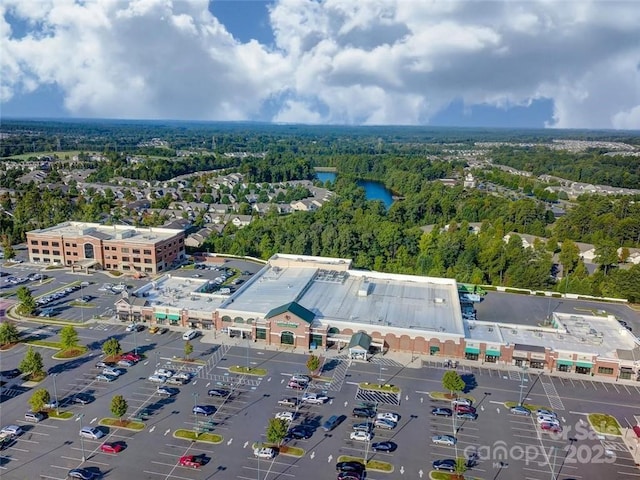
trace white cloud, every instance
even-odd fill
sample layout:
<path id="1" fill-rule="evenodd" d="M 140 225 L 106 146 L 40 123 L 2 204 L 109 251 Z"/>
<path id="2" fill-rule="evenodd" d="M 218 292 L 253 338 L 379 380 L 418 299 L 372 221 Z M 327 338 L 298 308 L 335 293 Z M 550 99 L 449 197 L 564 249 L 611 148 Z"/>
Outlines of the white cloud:
<path id="1" fill-rule="evenodd" d="M 77 3 L 73 0 L 4 0 L 0 6 L 0 34 L 2 42 L 0 99 L 4 102 L 49 83 L 61 88 L 69 114 L 80 116 L 236 120 L 257 118 L 285 122 L 386 124 L 423 124 L 456 99 L 468 107 L 482 104 L 506 108 L 546 97 L 554 102 L 554 115 L 549 127 L 640 128 L 640 38 L 637 33 L 640 11 L 633 2 L 597 1 L 505 1 L 279 0 L 268 9 L 275 41 L 273 46 L 237 41 L 208 10 L 208 0 L 96 0 Z M 6 20 L 8 12 L 29 26 L 29 34 L 18 38 Z"/>

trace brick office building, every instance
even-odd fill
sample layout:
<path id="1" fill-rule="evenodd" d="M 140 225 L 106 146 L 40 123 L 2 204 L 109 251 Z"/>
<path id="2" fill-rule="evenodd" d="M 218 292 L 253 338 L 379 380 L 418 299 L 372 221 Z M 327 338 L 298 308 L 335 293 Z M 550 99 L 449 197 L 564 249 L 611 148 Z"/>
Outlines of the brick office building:
<path id="1" fill-rule="evenodd" d="M 124 225 L 108 226 L 94 223 L 74 222 L 67 222 L 51 227 L 27 232 L 27 243 L 30 262 L 89 268 L 95 268 L 128 272 L 138 271 L 147 274 L 154 274 L 165 271 L 185 258 L 184 231 L 178 229 L 156 228 L 141 228 Z"/>

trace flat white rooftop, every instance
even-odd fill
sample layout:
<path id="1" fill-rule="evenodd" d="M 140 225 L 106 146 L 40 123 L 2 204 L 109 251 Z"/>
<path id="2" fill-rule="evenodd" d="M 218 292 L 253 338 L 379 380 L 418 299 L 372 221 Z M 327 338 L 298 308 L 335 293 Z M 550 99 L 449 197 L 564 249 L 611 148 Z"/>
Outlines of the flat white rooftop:
<path id="1" fill-rule="evenodd" d="M 113 240 L 124 243 L 144 243 L 153 244 L 171 238 L 182 231 L 178 229 L 174 229 L 150 227 L 147 228 L 124 225 L 115 225 L 109 226 L 96 223 L 76 222 L 66 222 L 50 227 L 31 231 L 30 234 L 38 234 L 59 235 L 70 238 L 86 236 L 94 236 L 105 241 Z"/>
<path id="2" fill-rule="evenodd" d="M 294 301 L 315 313 L 318 320 L 329 322 L 343 322 L 464 335 L 456 280 L 351 270 L 343 263 L 337 263 L 335 259 L 327 259 L 324 263 L 317 257 L 292 257 L 284 264 L 280 255 L 278 265 L 268 264 L 221 307 L 221 314 L 233 315 L 242 312 L 248 312 L 258 317 L 263 316 L 275 307 Z"/>
<path id="3" fill-rule="evenodd" d="M 211 318 L 211 314 L 228 298 L 223 296 L 199 292 L 199 290 L 206 286 L 209 280 L 177 277 L 167 275 L 159 279 L 144 286 L 136 291 L 137 296 L 144 296 L 151 306 L 159 309 L 166 308 L 172 310 L 180 310 L 185 309 L 189 310 L 190 314 L 197 316 L 198 312 L 207 314 L 207 318 Z"/>

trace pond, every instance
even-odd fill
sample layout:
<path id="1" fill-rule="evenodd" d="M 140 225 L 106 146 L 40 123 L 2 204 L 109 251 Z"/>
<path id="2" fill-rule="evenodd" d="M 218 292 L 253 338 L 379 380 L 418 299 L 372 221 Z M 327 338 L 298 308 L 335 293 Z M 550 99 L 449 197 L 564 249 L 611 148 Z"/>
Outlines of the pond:
<path id="1" fill-rule="evenodd" d="M 386 208 L 389 208 L 393 202 L 393 197 L 392 192 L 385 187 L 383 183 L 367 180 L 357 180 L 357 185 L 365 189 L 365 193 L 367 200 L 378 200 L 382 201 Z M 337 174 L 334 172 L 316 172 L 317 178 L 322 182 L 331 181 L 331 182 L 335 181 Z"/>

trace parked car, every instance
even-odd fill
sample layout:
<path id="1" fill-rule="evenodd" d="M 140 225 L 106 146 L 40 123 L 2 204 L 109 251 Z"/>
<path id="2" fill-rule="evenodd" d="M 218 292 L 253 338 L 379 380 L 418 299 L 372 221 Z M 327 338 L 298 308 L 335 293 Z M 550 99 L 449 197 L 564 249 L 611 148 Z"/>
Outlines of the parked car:
<path id="1" fill-rule="evenodd" d="M 442 470 L 450 472 L 455 472 L 456 466 L 456 461 L 453 459 L 445 459 L 433 461 L 432 466 L 433 470 Z"/>
<path id="2" fill-rule="evenodd" d="M 400 418 L 398 414 L 390 412 L 381 412 L 383 413 L 378 413 L 376 417 L 377 419 L 381 419 L 388 420 L 397 424 Z"/>
<path id="3" fill-rule="evenodd" d="M 81 392 L 79 393 L 78 393 L 73 396 L 71 401 L 74 403 L 79 403 L 83 405 L 93 402 L 96 399 L 91 395 L 87 393 Z"/>
<path id="4" fill-rule="evenodd" d="M 0 435 L 0 451 L 5 450 L 5 449 L 10 447 L 17 442 L 14 436 L 12 435 L 8 435 L 4 434 L 6 435 Z"/>
<path id="5" fill-rule="evenodd" d="M 174 377 L 168 377 L 170 378 L 163 377 L 166 378 L 165 383 L 173 385 L 184 385 L 189 382 L 188 381 L 183 379 Z"/>
<path id="6" fill-rule="evenodd" d="M 114 366 L 115 364 L 112 362 L 98 361 L 95 365 L 96 368 L 101 368 L 101 369 Z"/>
<path id="7" fill-rule="evenodd" d="M 461 405 L 456 405 L 455 408 L 456 413 L 477 413 L 475 408 L 471 406 Z"/>
<path id="8" fill-rule="evenodd" d="M 226 397 L 229 395 L 229 391 L 221 389 L 211 389 L 207 391 L 209 397 Z"/>
<path id="9" fill-rule="evenodd" d="M 302 402 L 312 404 L 323 404 L 329 400 L 329 397 L 325 395 L 316 393 L 306 393 L 302 396 L 301 400 Z"/>
<path id="10" fill-rule="evenodd" d="M 0 430 L 0 434 L 7 435 L 17 436 L 21 435 L 24 431 L 21 426 L 15 425 L 7 425 Z"/>
<path id="11" fill-rule="evenodd" d="M 369 433 L 373 430 L 373 426 L 371 423 L 367 422 L 363 422 L 361 423 L 357 423 L 353 425 L 352 426 L 352 430 L 355 431 L 360 431 Z"/>
<path id="12" fill-rule="evenodd" d="M 291 376 L 291 381 L 294 381 L 302 383 L 310 383 L 312 378 L 307 375 L 299 374 L 295 374 Z"/>
<path id="13" fill-rule="evenodd" d="M 350 433 L 350 440 L 363 441 L 370 441 L 372 437 L 372 434 L 368 432 L 356 431 L 354 431 Z"/>
<path id="14" fill-rule="evenodd" d="M 138 332 L 144 329 L 144 325 L 135 323 L 132 323 L 126 327 L 126 332 L 134 332 L 134 331 Z"/>
<path id="15" fill-rule="evenodd" d="M 456 444 L 457 443 L 457 439 L 453 436 L 449 435 L 436 435 L 432 437 L 432 443 L 440 445 L 452 446 Z"/>
<path id="16" fill-rule="evenodd" d="M 307 388 L 308 384 L 294 381 L 289 381 L 287 387 L 288 388 L 292 389 L 303 390 Z"/>
<path id="17" fill-rule="evenodd" d="M 120 359 L 117 363 L 116 365 L 120 367 L 131 367 L 135 364 L 132 361 L 124 359 Z"/>
<path id="18" fill-rule="evenodd" d="M 148 377 L 149 382 L 150 381 L 156 383 L 164 383 L 167 381 L 167 377 L 165 376 L 154 374 Z"/>
<path id="19" fill-rule="evenodd" d="M 94 471 L 83 468 L 74 468 L 67 473 L 67 476 L 74 479 L 85 480 L 92 480 L 98 478 L 98 474 Z"/>
<path id="20" fill-rule="evenodd" d="M 44 404 L 43 407 L 46 410 L 52 410 L 58 408 L 59 404 L 59 402 L 54 399 L 51 399 L 49 402 Z"/>
<path id="21" fill-rule="evenodd" d="M 158 386 L 156 390 L 156 394 L 163 396 L 169 397 L 177 395 L 180 391 L 179 389 L 166 386 Z"/>
<path id="22" fill-rule="evenodd" d="M 121 376 L 124 372 L 124 371 L 114 367 L 107 367 L 103 369 L 102 373 L 106 375 L 110 375 L 116 377 Z"/>
<path id="23" fill-rule="evenodd" d="M 346 472 L 361 473 L 365 471 L 365 465 L 359 462 L 355 461 L 345 461 L 343 462 L 338 462 L 336 465 L 336 470 L 339 472 Z"/>
<path id="24" fill-rule="evenodd" d="M 141 356 L 133 352 L 129 352 L 122 355 L 121 358 L 127 360 L 134 362 L 139 362 L 142 358 Z"/>
<path id="25" fill-rule="evenodd" d="M 117 453 L 121 452 L 124 448 L 123 444 L 120 442 L 105 442 L 100 446 L 100 450 L 105 453 L 117 454 Z"/>
<path id="26" fill-rule="evenodd" d="M 186 341 L 188 341 L 194 339 L 198 334 L 198 332 L 196 330 L 190 329 L 183 334 L 182 339 Z"/>
<path id="27" fill-rule="evenodd" d="M 102 373 L 103 374 L 99 374 L 96 376 L 96 380 L 102 381 L 111 382 L 117 379 L 119 377 L 115 376 L 106 374 Z"/>
<path id="28" fill-rule="evenodd" d="M 297 439 L 307 439 L 311 437 L 313 433 L 311 429 L 301 425 L 296 426 L 291 428 L 287 433 L 287 437 Z"/>
<path id="29" fill-rule="evenodd" d="M 211 415 L 215 413 L 216 409 L 214 406 L 210 405 L 195 405 L 192 409 L 192 413 L 197 414 L 199 414 L 207 416 Z"/>
<path id="30" fill-rule="evenodd" d="M 473 421 L 477 420 L 478 416 L 478 414 L 477 413 L 467 412 L 457 413 L 456 416 L 457 418 L 467 420 L 473 420 Z"/>
<path id="31" fill-rule="evenodd" d="M 188 381 L 192 378 L 192 375 L 188 372 L 184 371 L 180 371 L 173 374 L 172 377 L 173 377 Z"/>
<path id="32" fill-rule="evenodd" d="M 24 420 L 30 422 L 37 423 L 45 419 L 45 415 L 40 412 L 26 412 L 24 416 Z"/>
<path id="33" fill-rule="evenodd" d="M 254 451 L 254 456 L 261 458 L 271 459 L 271 458 L 275 457 L 275 449 L 267 447 L 264 447 L 260 448 L 255 448 Z"/>
<path id="34" fill-rule="evenodd" d="M 18 376 L 22 373 L 19 369 L 15 368 L 15 369 L 6 370 L 1 372 L 0 375 L 1 376 L 8 379 L 12 379 Z"/>
<path id="35" fill-rule="evenodd" d="M 148 331 L 151 334 L 155 334 L 159 332 L 160 328 L 159 326 L 155 325 L 151 327 L 150 327 Z"/>
<path id="36" fill-rule="evenodd" d="M 397 449 L 397 445 L 393 442 L 389 441 L 383 441 L 379 442 L 375 442 L 371 444 L 371 447 L 374 451 L 379 452 L 392 452 L 396 450 Z"/>
<path id="37" fill-rule="evenodd" d="M 376 414 L 375 410 L 369 408 L 365 408 L 357 407 L 353 409 L 352 413 L 354 417 L 365 418 L 373 418 L 377 415 Z"/>
<path id="38" fill-rule="evenodd" d="M 541 430 L 546 431 L 553 433 L 561 433 L 563 430 L 562 426 L 556 423 L 553 423 L 546 422 L 539 424 Z"/>
<path id="39" fill-rule="evenodd" d="M 154 375 L 157 375 L 167 377 L 171 377 L 176 373 L 171 370 L 160 368 L 155 370 Z"/>
<path id="40" fill-rule="evenodd" d="M 286 397 L 278 401 L 278 404 L 282 406 L 291 407 L 296 407 L 298 404 L 298 399 L 294 397 Z"/>
<path id="41" fill-rule="evenodd" d="M 85 426 L 80 430 L 79 435 L 82 437 L 91 439 L 95 440 L 99 439 L 104 436 L 104 432 L 98 428 L 89 426 Z"/>
<path id="42" fill-rule="evenodd" d="M 378 428 L 390 430 L 394 429 L 397 425 L 397 423 L 387 419 L 381 418 L 377 418 L 374 423 L 375 427 Z"/>
<path id="43" fill-rule="evenodd" d="M 530 416 L 532 411 L 525 407 L 521 406 L 515 406 L 511 408 L 510 409 L 510 413 L 515 415 Z"/>
<path id="44" fill-rule="evenodd" d="M 537 416 L 545 415 L 548 416 L 557 417 L 557 414 L 551 411 L 544 409 L 539 409 L 535 411 L 535 412 Z"/>
<path id="45" fill-rule="evenodd" d="M 432 409 L 431 414 L 435 416 L 440 416 L 451 417 L 453 413 L 451 409 L 438 407 L 439 408 L 436 408 Z"/>
<path id="46" fill-rule="evenodd" d="M 468 406 L 472 406 L 472 400 L 469 400 L 471 399 L 460 397 L 462 398 L 455 399 L 451 402 L 454 407 L 460 405 Z"/>
<path id="47" fill-rule="evenodd" d="M 278 412 L 275 416 L 276 419 L 280 419 L 284 420 L 288 422 L 292 422 L 293 421 L 295 416 L 293 412 L 289 411 L 285 411 L 287 412 Z"/>
<path id="48" fill-rule="evenodd" d="M 322 427 L 323 429 L 324 430 L 328 432 L 334 429 L 341 421 L 342 417 L 337 415 L 332 415 L 329 419 L 325 421 Z"/>
<path id="49" fill-rule="evenodd" d="M 554 416 L 542 415 L 538 416 L 537 417 L 537 423 L 540 424 L 545 423 L 549 423 L 559 425 L 560 423 L 558 419 Z"/>
<path id="50" fill-rule="evenodd" d="M 207 459 L 203 454 L 198 455 L 190 455 L 182 456 L 179 461 L 179 465 L 192 468 L 199 468 L 203 465 L 207 463 Z"/>
<path id="51" fill-rule="evenodd" d="M 364 480 L 364 473 L 346 472 L 341 472 L 336 476 L 337 480 Z"/>

